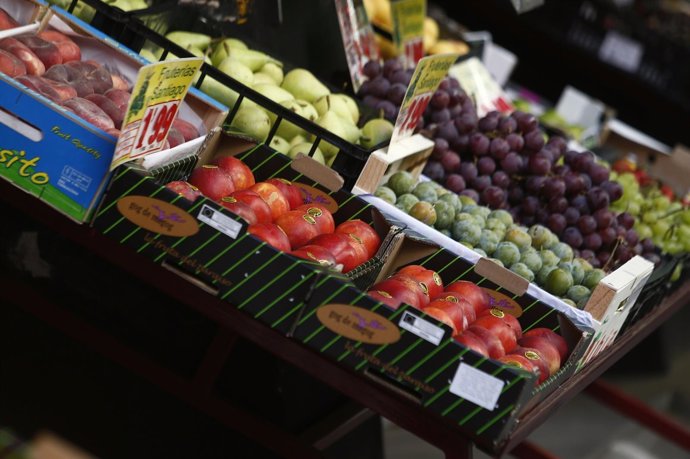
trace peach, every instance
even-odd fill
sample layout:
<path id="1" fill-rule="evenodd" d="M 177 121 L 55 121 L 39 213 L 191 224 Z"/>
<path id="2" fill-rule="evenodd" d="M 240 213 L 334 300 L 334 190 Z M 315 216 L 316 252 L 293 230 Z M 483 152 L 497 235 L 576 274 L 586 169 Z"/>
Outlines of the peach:
<path id="1" fill-rule="evenodd" d="M 131 95 L 129 92 L 119 89 L 114 88 L 105 92 L 104 95 L 113 101 L 117 107 L 123 109 L 123 106 L 126 111 Z"/>
<path id="2" fill-rule="evenodd" d="M 184 120 L 180 119 L 175 119 L 173 123 L 173 127 L 174 127 L 181 133 L 185 140 L 185 142 L 195 139 L 201 136 L 200 132 L 190 123 Z"/>
<path id="3" fill-rule="evenodd" d="M 171 148 L 173 148 L 185 142 L 184 138 L 180 132 L 173 127 L 171 127 L 168 132 L 168 135 L 167 140 L 169 141 L 170 147 Z"/>
<path id="4" fill-rule="evenodd" d="M 58 103 L 61 103 L 72 98 L 77 97 L 77 93 L 75 89 L 71 86 L 66 84 L 42 78 L 45 83 L 49 85 L 57 92 L 59 99 Z"/>
<path id="5" fill-rule="evenodd" d="M 549 369 L 549 375 L 553 375 L 558 372 L 561 366 L 561 359 L 557 349 L 546 337 L 531 335 L 533 336 L 526 336 L 519 340 L 518 344 L 525 348 L 531 348 L 539 350 L 543 358 L 547 362 Z"/>
<path id="6" fill-rule="evenodd" d="M 30 89 L 55 102 L 61 104 L 66 99 L 63 99 L 64 95 L 62 94 L 51 84 L 52 82 L 41 77 L 30 75 L 24 75 L 16 78 L 16 80 L 26 86 Z"/>
<path id="7" fill-rule="evenodd" d="M 231 195 L 235 189 L 234 183 L 229 175 L 225 171 L 214 165 L 204 165 L 193 170 L 188 182 L 195 186 L 207 197 L 215 201 L 220 201 L 223 197 Z"/>
<path id="8" fill-rule="evenodd" d="M 30 75 L 35 75 L 40 76 L 44 74 L 46 70 L 44 64 L 30 48 L 15 38 L 9 37 L 0 41 L 0 48 L 12 54 L 21 60 L 26 67 L 26 73 Z"/>
<path id="9" fill-rule="evenodd" d="M 115 128 L 120 129 L 122 125 L 123 118 L 123 114 L 121 110 L 108 98 L 103 95 L 99 94 L 92 94 L 85 97 L 85 99 L 90 101 L 94 103 L 100 107 L 112 120 L 114 124 Z"/>
<path id="10" fill-rule="evenodd" d="M 112 86 L 113 88 L 127 91 L 131 88 L 129 83 L 123 76 L 111 73 Z"/>
<path id="11" fill-rule="evenodd" d="M 114 124 L 111 118 L 96 104 L 86 99 L 78 97 L 76 97 L 64 102 L 63 106 L 70 109 L 72 111 L 78 116 L 99 128 L 106 130 L 114 128 Z"/>
<path id="12" fill-rule="evenodd" d="M 78 45 L 69 37 L 57 31 L 51 30 L 47 30 L 38 34 L 39 37 L 54 44 L 58 49 L 62 57 L 62 62 L 65 63 L 73 61 L 79 61 L 81 58 L 81 51 Z"/>
<path id="13" fill-rule="evenodd" d="M 16 39 L 23 43 L 33 51 L 43 63 L 48 70 L 54 65 L 63 64 L 62 56 L 56 45 L 37 36 L 33 35 L 21 35 L 16 37 Z"/>
<path id="14" fill-rule="evenodd" d="M 14 28 L 21 26 L 7 11 L 0 7 L 0 30 L 6 30 Z"/>
<path id="15" fill-rule="evenodd" d="M 4 73 L 10 77 L 16 77 L 26 75 L 27 71 L 25 64 L 17 57 L 15 55 L 3 50 L 0 50 L 0 72 Z"/>
<path id="16" fill-rule="evenodd" d="M 65 66 L 76 71 L 92 85 L 94 93 L 103 94 L 114 87 L 110 72 L 103 66 L 89 62 L 73 61 L 65 64 Z"/>

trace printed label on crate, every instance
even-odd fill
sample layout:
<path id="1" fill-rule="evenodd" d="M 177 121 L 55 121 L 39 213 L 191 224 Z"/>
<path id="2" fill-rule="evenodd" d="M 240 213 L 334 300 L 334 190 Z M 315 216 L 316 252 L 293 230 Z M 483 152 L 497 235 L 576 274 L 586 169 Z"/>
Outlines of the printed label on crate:
<path id="1" fill-rule="evenodd" d="M 377 60 L 379 56 L 378 46 L 375 39 L 375 35 L 362 0 L 336 0 L 335 2 L 343 43 L 354 92 L 358 91 L 365 79 L 363 72 L 364 65 L 371 60 Z"/>
<path id="2" fill-rule="evenodd" d="M 506 295 L 491 289 L 485 288 L 481 287 L 487 294 L 489 298 L 489 304 L 490 308 L 499 310 L 512 315 L 518 318 L 522 315 L 523 310 L 519 304 L 511 298 Z"/>
<path id="3" fill-rule="evenodd" d="M 297 182 L 292 182 L 293 186 L 298 188 L 305 204 L 314 203 L 324 206 L 329 212 L 334 213 L 339 209 L 338 203 L 330 196 L 326 193 L 316 188 Z"/>
<path id="4" fill-rule="evenodd" d="M 450 388 L 450 392 L 471 402 L 487 410 L 492 411 L 494 410 L 499 397 L 505 384 L 503 380 L 479 370 L 468 364 L 461 362 L 452 381 Z"/>
<path id="5" fill-rule="evenodd" d="M 453 66 L 449 71 L 449 75 L 457 79 L 464 90 L 475 102 L 479 117 L 483 116 L 489 112 L 496 110 L 502 112 L 510 112 L 515 109 L 509 98 L 484 65 L 478 58 L 474 57 Z"/>
<path id="6" fill-rule="evenodd" d="M 391 153 L 397 143 L 413 134 L 418 122 L 437 88 L 446 75 L 449 69 L 458 58 L 459 54 L 440 54 L 423 58 L 418 63 L 407 90 L 396 121 L 388 152 Z"/>
<path id="7" fill-rule="evenodd" d="M 167 202 L 147 196 L 141 196 L 136 195 L 123 197 L 117 201 L 117 209 L 126 219 L 138 226 L 147 230 L 168 236 L 183 237 L 194 235 L 199 231 L 199 226 L 195 218 L 182 209 Z"/>
<path id="8" fill-rule="evenodd" d="M 426 0 L 398 0 L 391 2 L 391 13 L 393 25 L 393 40 L 395 45 L 398 50 L 398 54 L 404 56 L 404 60 L 407 67 L 412 68 L 423 58 L 424 54 L 423 45 L 424 23 L 426 15 Z"/>
<path id="9" fill-rule="evenodd" d="M 234 219 L 211 207 L 205 204 L 204 204 L 198 214 L 198 219 L 233 239 L 237 238 L 239 233 L 242 228 L 242 224 Z"/>
<path id="10" fill-rule="evenodd" d="M 399 322 L 400 327 L 433 344 L 438 346 L 443 339 L 445 332 L 442 328 L 406 310 Z"/>
<path id="11" fill-rule="evenodd" d="M 400 338 L 400 331 L 396 325 L 383 317 L 366 309 L 350 305 L 340 304 L 330 304 L 319 307 L 316 312 L 319 320 L 323 325 L 339 335 L 358 341 L 371 344 L 387 344 L 397 342 Z"/>
<path id="12" fill-rule="evenodd" d="M 159 62 L 143 66 L 140 70 L 129 101 L 129 105 L 123 121 L 123 126 L 116 147 L 113 161 L 111 165 L 111 171 L 120 165 L 163 149 L 171 126 L 177 115 L 179 107 L 203 62 L 203 58 L 186 58 L 172 61 Z"/>

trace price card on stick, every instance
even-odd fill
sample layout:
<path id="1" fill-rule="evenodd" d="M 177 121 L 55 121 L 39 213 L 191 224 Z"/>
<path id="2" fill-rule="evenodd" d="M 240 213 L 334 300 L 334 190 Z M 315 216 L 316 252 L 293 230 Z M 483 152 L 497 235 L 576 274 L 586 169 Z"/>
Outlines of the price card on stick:
<path id="1" fill-rule="evenodd" d="M 379 52 L 374 33 L 362 0 L 334 0 L 349 70 L 354 91 L 358 91 L 365 79 L 363 72 L 364 65 L 371 60 L 378 60 Z"/>
<path id="2" fill-rule="evenodd" d="M 128 108 L 124 118 L 120 136 L 117 143 L 111 170 L 122 164 L 145 156 L 163 149 L 170 128 L 177 115 L 179 107 L 203 62 L 202 58 L 195 57 L 155 63 L 143 66 L 140 70 L 130 98 Z"/>
<path id="3" fill-rule="evenodd" d="M 423 45 L 424 23 L 426 15 L 426 0 L 397 0 L 391 2 L 391 12 L 393 24 L 393 39 L 399 54 L 404 56 L 407 68 L 414 67 L 424 55 Z"/>
<path id="4" fill-rule="evenodd" d="M 392 152 L 401 141 L 412 135 L 434 93 L 450 68 L 458 60 L 459 54 L 441 54 L 426 57 L 420 60 L 411 79 L 397 117 L 388 152 Z"/>

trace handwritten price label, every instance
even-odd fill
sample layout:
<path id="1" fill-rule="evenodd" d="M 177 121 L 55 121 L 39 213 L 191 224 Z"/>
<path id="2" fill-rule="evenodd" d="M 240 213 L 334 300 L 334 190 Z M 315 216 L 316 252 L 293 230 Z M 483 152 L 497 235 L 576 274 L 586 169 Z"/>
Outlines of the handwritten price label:
<path id="1" fill-rule="evenodd" d="M 394 29 L 393 34 L 394 42 L 398 50 L 405 58 L 406 66 L 413 67 L 423 58 L 423 44 L 424 22 L 426 14 L 426 0 L 398 0 L 391 2 L 391 11 Z"/>
<path id="2" fill-rule="evenodd" d="M 371 60 L 377 60 L 379 56 L 378 47 L 376 43 L 374 33 L 363 4 L 363 0 L 336 0 L 336 10 L 339 22 L 343 44 L 354 91 L 358 90 L 364 81 L 363 68 L 366 63 Z"/>
<path id="3" fill-rule="evenodd" d="M 120 135 L 115 150 L 114 158 L 111 164 L 111 171 L 122 164 L 145 156 L 163 149 L 171 126 L 177 116 L 179 107 L 203 62 L 202 58 L 188 58 L 149 64 L 141 68 L 132 92 Z"/>
<path id="4" fill-rule="evenodd" d="M 450 68 L 458 58 L 459 54 L 443 54 L 425 57 L 419 61 L 407 90 L 396 121 L 388 153 L 395 149 L 395 144 L 412 135 L 434 93 Z"/>

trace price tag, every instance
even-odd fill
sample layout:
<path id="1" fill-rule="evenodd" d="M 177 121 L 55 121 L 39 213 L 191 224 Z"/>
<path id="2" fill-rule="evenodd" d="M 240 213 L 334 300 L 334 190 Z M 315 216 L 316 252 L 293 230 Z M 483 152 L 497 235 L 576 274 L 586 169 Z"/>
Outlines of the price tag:
<path id="1" fill-rule="evenodd" d="M 421 60 L 424 55 L 423 44 L 424 22 L 426 15 L 426 0 L 399 0 L 391 2 L 391 12 L 393 24 L 393 34 L 394 42 L 399 53 L 404 56 L 407 67 L 413 67 Z"/>
<path id="2" fill-rule="evenodd" d="M 358 91 L 365 79 L 363 72 L 364 65 L 371 60 L 379 60 L 379 52 L 374 33 L 362 0 L 336 0 L 335 3 L 345 52 L 354 91 Z"/>
<path id="3" fill-rule="evenodd" d="M 114 159 L 111 165 L 111 171 L 122 164 L 161 150 L 165 144 L 169 130 L 178 113 L 179 104 L 185 96 L 203 62 L 203 58 L 186 58 L 172 61 L 154 63 L 144 66 L 140 69 L 123 123 L 123 127 L 115 149 Z"/>
<path id="4" fill-rule="evenodd" d="M 463 89 L 475 101 L 478 114 L 480 117 L 485 115 L 489 112 L 496 110 L 503 112 L 512 112 L 514 108 L 509 98 L 484 65 L 478 58 L 474 57 L 453 66 L 448 73 L 458 80 Z"/>
<path id="5" fill-rule="evenodd" d="M 496 404 L 506 382 L 464 363 L 460 363 L 450 387 L 450 392 L 471 402 L 487 410 L 492 411 L 496 408 Z"/>
<path id="6" fill-rule="evenodd" d="M 643 48 L 640 43 L 619 33 L 614 31 L 609 31 L 606 35 L 602 44 L 599 50 L 599 55 L 600 59 L 631 73 L 636 72 L 639 68 L 643 52 Z"/>
<path id="7" fill-rule="evenodd" d="M 420 60 L 411 79 L 401 106 L 395 125 L 388 152 L 391 153 L 397 143 L 412 135 L 432 96 L 450 68 L 458 58 L 459 54 L 441 54 L 426 57 Z"/>

